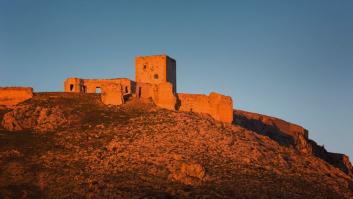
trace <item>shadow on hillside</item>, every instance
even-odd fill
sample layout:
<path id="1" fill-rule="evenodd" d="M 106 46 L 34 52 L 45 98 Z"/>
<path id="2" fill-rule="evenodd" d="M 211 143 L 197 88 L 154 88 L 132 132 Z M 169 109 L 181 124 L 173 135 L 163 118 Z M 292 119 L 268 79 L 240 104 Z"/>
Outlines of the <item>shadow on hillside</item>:
<path id="1" fill-rule="evenodd" d="M 288 147 L 292 147 L 300 151 L 300 146 L 295 142 L 297 142 L 293 136 L 281 131 L 275 124 L 271 125 L 266 124 L 259 120 L 255 119 L 250 119 L 243 115 L 234 112 L 233 118 L 235 118 L 233 123 L 258 134 L 266 136 L 283 146 Z M 318 158 L 323 160 L 333 166 L 341 170 L 347 174 L 352 176 L 353 170 L 352 166 L 348 159 L 346 155 L 337 153 L 332 153 L 327 151 L 323 146 L 319 146 L 314 140 L 307 139 L 308 144 L 312 151 L 311 154 Z"/>
<path id="2" fill-rule="evenodd" d="M 275 141 L 281 145 L 287 147 L 291 147 L 291 146 L 295 147 L 295 141 L 293 137 L 279 130 L 276 126 L 272 125 L 268 125 L 258 120 L 246 118 L 245 116 L 238 114 L 235 111 L 233 118 L 235 118 L 234 122 L 232 123 L 240 126 L 246 129 L 254 132 L 258 134 L 266 136 Z"/>

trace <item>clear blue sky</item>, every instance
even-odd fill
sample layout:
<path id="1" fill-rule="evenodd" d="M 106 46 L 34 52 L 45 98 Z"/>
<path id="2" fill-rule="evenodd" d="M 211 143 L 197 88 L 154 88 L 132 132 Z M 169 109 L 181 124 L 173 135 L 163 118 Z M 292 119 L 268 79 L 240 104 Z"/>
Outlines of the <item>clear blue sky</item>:
<path id="1" fill-rule="evenodd" d="M 178 92 L 205 93 L 216 91 L 232 96 L 236 108 L 275 116 L 302 125 L 309 130 L 310 137 L 331 151 L 349 154 L 353 159 L 353 0 L 299 0 L 255 1 L 251 0 L 235 1 L 178 0 L 140 1 L 129 0 L 121 1 L 62 0 L 58 1 L 16 0 L 0 0 L 0 86 L 31 86 L 37 91 L 63 91 L 63 79 L 70 76 L 76 76 L 84 78 L 101 78 L 124 77 L 134 79 L 134 56 L 139 55 L 146 55 L 166 53 L 177 60 Z"/>

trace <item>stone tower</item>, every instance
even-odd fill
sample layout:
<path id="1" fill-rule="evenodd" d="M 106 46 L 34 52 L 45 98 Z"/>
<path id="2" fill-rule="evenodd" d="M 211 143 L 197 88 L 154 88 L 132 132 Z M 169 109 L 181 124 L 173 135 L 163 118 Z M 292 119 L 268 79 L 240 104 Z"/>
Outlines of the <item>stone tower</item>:
<path id="1" fill-rule="evenodd" d="M 155 84 L 163 83 L 168 82 L 172 84 L 173 86 L 173 92 L 176 93 L 176 61 L 166 55 L 156 55 L 152 56 L 137 56 L 136 59 L 136 69 L 135 73 L 136 77 L 136 82 Z"/>

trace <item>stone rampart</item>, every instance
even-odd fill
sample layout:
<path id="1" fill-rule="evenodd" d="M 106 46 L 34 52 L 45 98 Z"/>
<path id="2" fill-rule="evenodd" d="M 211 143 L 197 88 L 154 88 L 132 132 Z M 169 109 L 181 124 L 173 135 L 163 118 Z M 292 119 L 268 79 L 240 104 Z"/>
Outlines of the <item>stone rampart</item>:
<path id="1" fill-rule="evenodd" d="M 0 105 L 6 106 L 7 108 L 11 108 L 19 103 L 24 101 L 33 97 L 33 89 L 30 87 L 0 87 Z"/>
<path id="2" fill-rule="evenodd" d="M 175 110 L 176 102 L 177 101 L 175 96 L 173 93 L 173 84 L 167 82 L 165 83 L 161 83 L 157 85 L 156 84 L 155 95 L 154 100 L 156 105 L 162 108 L 168 109 L 171 110 Z"/>
<path id="3" fill-rule="evenodd" d="M 222 95 L 218 93 L 213 92 L 208 95 L 196 94 L 192 94 L 178 93 L 177 96 L 178 100 L 177 105 L 177 109 L 180 111 L 190 111 L 198 113 L 203 113 L 208 114 L 216 120 L 227 123 L 232 123 L 233 119 L 233 103 L 231 97 Z"/>
<path id="4" fill-rule="evenodd" d="M 171 83 L 167 82 L 157 84 L 145 83 L 137 82 L 136 87 L 136 94 L 138 98 L 142 98 L 146 99 L 151 98 L 155 104 L 160 107 L 163 108 L 171 110 L 175 110 L 176 101 L 176 97 L 173 93 L 173 86 Z"/>
<path id="5" fill-rule="evenodd" d="M 135 87 L 134 82 L 126 78 L 104 79 L 89 79 L 71 78 L 67 78 L 64 83 L 64 91 L 66 92 L 70 92 L 91 93 L 101 93 L 104 88 L 114 84 L 119 84 L 121 85 L 123 90 L 122 90 L 124 94 L 130 94 L 134 92 Z"/>
<path id="6" fill-rule="evenodd" d="M 120 105 L 124 103 L 124 101 L 123 86 L 120 84 L 111 84 L 103 87 L 102 92 L 101 99 L 102 103 L 103 103 L 107 105 Z"/>

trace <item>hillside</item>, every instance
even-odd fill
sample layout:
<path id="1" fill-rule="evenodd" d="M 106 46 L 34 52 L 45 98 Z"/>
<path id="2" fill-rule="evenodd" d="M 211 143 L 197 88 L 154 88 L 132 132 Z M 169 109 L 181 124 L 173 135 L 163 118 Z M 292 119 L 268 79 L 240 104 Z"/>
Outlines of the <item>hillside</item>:
<path id="1" fill-rule="evenodd" d="M 105 106 L 101 103 L 97 94 L 64 93 L 36 93 L 33 98 L 20 104 L 13 110 L 2 109 L 0 115 L 3 120 L 0 130 L 0 198 L 145 198 L 313 198 L 353 198 L 353 181 L 352 168 L 347 156 L 331 153 L 307 138 L 307 130 L 279 119 L 238 110 L 234 111 L 236 121 L 231 125 L 215 122 L 210 116 L 187 112 L 176 112 L 158 108 L 152 102 L 130 99 L 126 104 L 116 107 Z"/>

